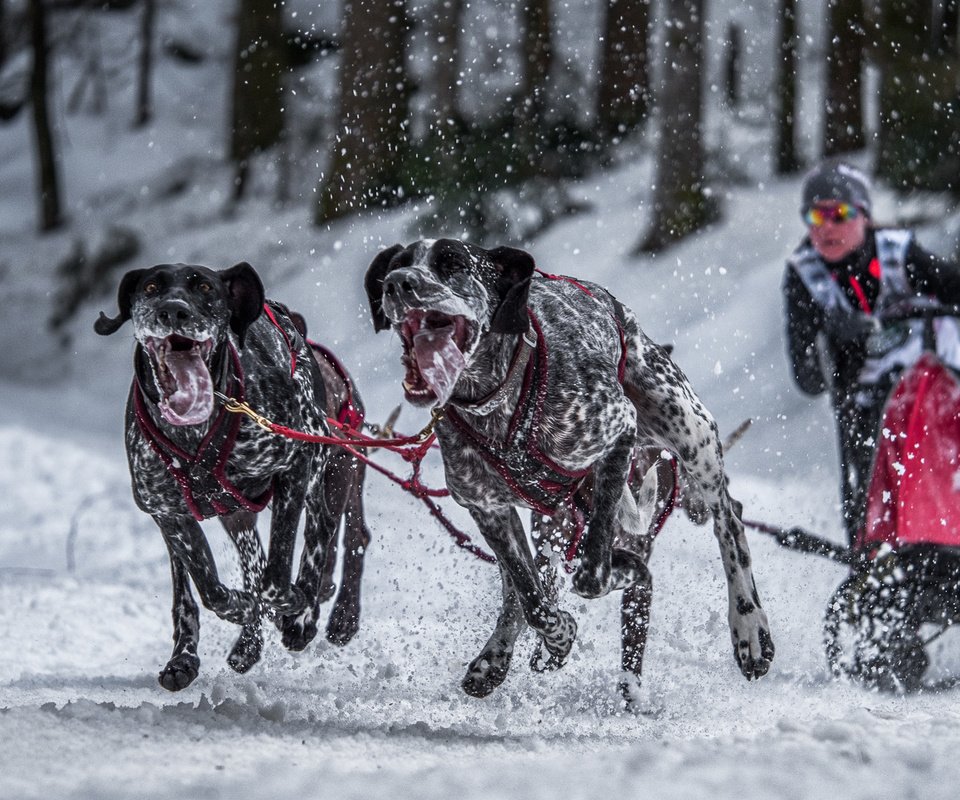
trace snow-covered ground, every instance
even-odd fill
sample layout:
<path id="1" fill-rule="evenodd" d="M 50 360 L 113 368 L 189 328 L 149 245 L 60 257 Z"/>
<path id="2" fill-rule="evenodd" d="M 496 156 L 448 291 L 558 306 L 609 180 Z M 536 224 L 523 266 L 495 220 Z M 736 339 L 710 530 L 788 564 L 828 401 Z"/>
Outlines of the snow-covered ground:
<path id="1" fill-rule="evenodd" d="M 361 632 L 344 650 L 319 641 L 300 654 L 289 654 L 270 630 L 262 663 L 241 677 L 224 663 L 237 629 L 202 611 L 201 676 L 179 695 L 162 690 L 155 679 L 171 650 L 167 554 L 153 523 L 133 506 L 122 445 L 122 408 L 130 378 L 130 328 L 108 339 L 94 336 L 91 325 L 101 307 L 112 314 L 112 296 L 88 301 L 56 340 L 43 327 L 51 306 L 51 266 L 68 254 L 78 235 L 94 241 L 111 222 L 139 230 L 143 247 L 136 265 L 178 260 L 223 267 L 244 259 L 259 269 L 270 294 L 305 313 L 314 338 L 335 348 L 360 382 L 371 420 L 384 419 L 401 397 L 397 340 L 372 334 L 361 275 L 379 247 L 408 240 L 415 209 L 363 216 L 325 229 L 313 228 L 303 205 L 281 209 L 256 198 L 230 218 L 221 214 L 229 174 L 215 162 L 223 141 L 199 89 L 184 77 L 177 100 L 178 112 L 136 138 L 99 118 L 71 117 L 67 185 L 73 222 L 69 231 L 38 239 L 33 234 L 27 121 L 0 128 L 0 290 L 4 299 L 0 339 L 0 798 L 326 797 L 593 798 L 604 796 L 694 798 L 954 798 L 960 778 L 960 695 L 957 691 L 901 697 L 872 693 L 828 677 L 820 642 L 821 610 L 844 572 L 828 562 L 789 553 L 754 534 L 755 573 L 778 650 L 771 672 L 756 684 L 743 681 L 730 653 L 720 561 L 712 534 L 676 515 L 661 534 L 652 559 L 655 592 L 640 714 L 625 714 L 618 699 L 618 598 L 587 602 L 565 592 L 561 603 L 578 618 L 580 633 L 568 666 L 543 676 L 525 666 L 533 639 L 524 637 L 507 682 L 485 701 L 467 698 L 458 687 L 466 665 L 487 638 L 500 602 L 496 570 L 456 548 L 419 505 L 379 476 L 370 475 L 365 496 L 374 540 L 368 555 Z M 732 489 L 752 519 L 807 527 L 839 540 L 833 429 L 826 401 L 803 398 L 792 386 L 785 363 L 779 288 L 783 262 L 802 232 L 796 208 L 800 182 L 759 178 L 724 191 L 725 217 L 714 229 L 657 258 L 628 257 L 645 221 L 653 164 L 640 147 L 635 155 L 571 188 L 593 208 L 552 228 L 530 248 L 542 268 L 602 282 L 635 310 L 650 336 L 675 343 L 675 355 L 726 432 L 749 416 L 754 426 L 728 456 Z M 949 631 L 933 648 L 932 678 L 960 674 L 960 635 Z M 210 174 L 170 200 L 154 197 L 184 163 Z M 230 582 L 239 581 L 230 547 L 216 524 L 206 525 L 216 556 Z M 878 192 L 878 216 L 889 220 L 917 210 Z M 733 128 L 726 141 L 746 162 L 756 132 Z M 921 242 L 943 253 L 955 244 L 943 227 L 921 231 Z M 424 413 L 405 408 L 399 427 L 418 429 Z M 457 522 L 473 534 L 467 515 L 447 505 Z M 434 461 L 426 472 L 434 485 L 442 479 Z"/>

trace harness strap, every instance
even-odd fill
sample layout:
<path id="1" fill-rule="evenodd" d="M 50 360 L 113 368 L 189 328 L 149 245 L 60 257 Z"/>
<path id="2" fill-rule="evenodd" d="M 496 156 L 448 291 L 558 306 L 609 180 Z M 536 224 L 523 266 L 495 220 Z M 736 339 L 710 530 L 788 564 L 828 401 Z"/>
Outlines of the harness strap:
<path id="1" fill-rule="evenodd" d="M 462 418 L 455 408 L 447 408 L 446 417 L 475 448 L 486 463 L 500 475 L 513 493 L 525 503 L 542 515 L 553 516 L 561 505 L 567 504 L 578 488 L 582 480 L 591 470 L 570 471 L 555 462 L 539 449 L 536 438 L 547 390 L 548 360 L 547 348 L 539 322 L 533 312 L 528 310 L 531 327 L 535 333 L 538 344 L 535 353 L 536 357 L 528 360 L 517 405 L 512 414 L 504 442 L 499 443 L 479 433 Z M 516 448 L 526 456 L 521 464 L 511 457 Z"/>
<path id="2" fill-rule="evenodd" d="M 167 437 L 154 421 L 147 407 L 139 381 L 135 377 L 133 385 L 134 411 L 139 430 L 151 448 L 180 487 L 187 507 L 194 519 L 200 521 L 211 516 L 227 514 L 235 510 L 219 500 L 214 490 L 221 489 L 241 507 L 253 513 L 264 509 L 272 496 L 272 486 L 267 488 L 258 498 L 248 498 L 226 475 L 226 465 L 235 445 L 241 422 L 240 416 L 229 416 L 226 408 L 221 409 L 194 454 L 190 454 Z M 238 354 L 230 343 L 229 350 L 234 369 L 233 388 L 234 394 L 243 399 L 243 372 Z M 208 495 L 205 499 L 213 513 L 206 512 L 197 497 L 204 493 Z M 204 480 L 208 475 L 216 481 Z"/>
<path id="3" fill-rule="evenodd" d="M 318 343 L 305 339 L 307 345 L 324 359 L 337 374 L 345 386 L 346 398 L 339 408 L 337 421 L 352 428 L 358 428 L 364 423 L 364 415 L 356 403 L 354 386 L 349 374 L 342 364 L 329 349 Z M 284 339 L 291 356 L 291 377 L 295 374 L 297 363 L 297 350 L 294 343 L 286 329 L 281 325 L 276 316 L 270 302 L 265 302 L 263 307 L 265 314 Z M 285 307 L 280 304 L 279 308 L 286 311 Z"/>
<path id="4" fill-rule="evenodd" d="M 524 374 L 523 368 L 527 367 L 533 350 L 537 347 L 538 335 L 531 322 L 527 331 L 523 334 L 519 345 L 514 352 L 507 375 L 501 385 L 481 400 L 474 402 L 463 402 L 451 400 L 449 404 L 472 415 L 479 416 L 487 416 L 506 401 L 520 382 Z"/>
<path id="5" fill-rule="evenodd" d="M 264 311 L 270 321 L 280 333 L 284 340 L 290 353 L 291 359 L 291 378 L 295 373 L 297 362 L 297 353 L 292 340 L 286 330 L 279 323 L 269 303 L 265 302 L 263 306 Z"/>
<path id="6" fill-rule="evenodd" d="M 343 365 L 329 349 L 308 339 L 307 343 L 313 351 L 323 357 L 340 378 L 345 386 L 346 396 L 338 411 L 337 422 L 354 429 L 359 429 L 364 421 L 364 414 L 355 401 L 355 392 L 353 382 L 349 374 Z"/>

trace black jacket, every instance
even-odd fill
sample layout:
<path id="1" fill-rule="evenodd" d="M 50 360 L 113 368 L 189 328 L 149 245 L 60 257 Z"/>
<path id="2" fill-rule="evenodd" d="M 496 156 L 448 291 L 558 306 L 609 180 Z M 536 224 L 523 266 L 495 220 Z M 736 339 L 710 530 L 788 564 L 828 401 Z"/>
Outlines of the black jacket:
<path id="1" fill-rule="evenodd" d="M 828 384 L 827 377 L 823 373 L 816 345 L 817 336 L 823 331 L 834 368 L 829 384 L 833 387 L 833 402 L 837 406 L 856 391 L 856 381 L 865 357 L 865 335 L 838 335 L 835 319 L 829 325 L 822 308 L 813 299 L 795 270 L 788 267 L 783 286 L 787 327 L 788 352 L 797 386 L 805 393 L 815 395 L 824 391 Z M 919 294 L 931 295 L 948 304 L 960 304 L 960 267 L 925 251 L 912 239 L 905 254 L 905 268 L 910 287 Z M 867 233 L 864 244 L 840 262 L 825 264 L 847 296 L 853 310 L 863 307 L 851 279 L 855 278 L 862 290 L 868 306 L 872 309 L 879 292 L 879 280 L 870 274 L 870 265 L 877 252 L 875 232 L 871 230 Z M 805 238 L 796 251 L 811 247 L 809 238 Z M 856 328 L 854 318 L 846 333 Z"/>

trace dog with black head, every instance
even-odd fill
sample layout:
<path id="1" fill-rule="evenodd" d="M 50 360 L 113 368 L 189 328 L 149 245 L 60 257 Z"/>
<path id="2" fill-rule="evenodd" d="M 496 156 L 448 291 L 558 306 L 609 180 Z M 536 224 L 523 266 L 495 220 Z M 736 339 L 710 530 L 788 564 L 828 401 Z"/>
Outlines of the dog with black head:
<path id="1" fill-rule="evenodd" d="M 675 455 L 682 484 L 692 487 L 713 517 L 728 589 L 728 619 L 736 663 L 747 680 L 765 675 L 775 654 L 768 623 L 757 594 L 739 506 L 729 495 L 717 425 L 667 351 L 643 334 L 633 313 L 599 285 L 538 272 L 529 253 L 508 247 L 486 249 L 457 240 L 439 239 L 389 247 L 374 258 L 364 278 L 376 331 L 394 328 L 402 339 L 405 398 L 414 405 L 438 407 L 443 415 L 435 426 L 451 497 L 468 510 L 497 558 L 502 580 L 502 607 L 492 635 L 468 668 L 462 687 L 477 698 L 491 693 L 507 676 L 516 639 L 526 624 L 540 636 L 532 667 L 552 670 L 566 662 L 576 634 L 576 623 L 546 592 L 515 506 L 559 519 L 578 515 L 578 499 L 588 498 L 588 526 L 580 544 L 571 590 L 587 599 L 624 589 L 621 603 L 624 680 L 621 686 L 629 704 L 640 677 L 652 580 L 647 566 L 653 509 L 637 507 L 638 498 L 649 507 L 659 496 L 655 483 L 664 466 L 648 456 L 664 449 Z M 631 478 L 631 466 L 638 454 L 648 458 L 642 483 Z"/>
<path id="2" fill-rule="evenodd" d="M 316 636 L 320 602 L 332 593 L 324 568 L 341 515 L 360 491 L 362 472 L 333 473 L 327 446 L 284 439 L 225 407 L 225 398 L 244 402 L 275 423 L 312 434 L 327 435 L 325 382 L 318 361 L 283 305 L 265 300 L 262 282 L 252 266 L 242 263 L 219 271 L 196 265 L 166 264 L 128 272 L 119 283 L 117 317 L 99 316 L 95 332 L 109 336 L 131 320 L 135 339 L 134 376 L 126 408 L 125 441 L 135 501 L 158 525 L 170 555 L 173 586 L 174 650 L 158 679 L 164 688 L 178 692 L 198 677 L 199 611 L 190 588 L 191 579 L 205 608 L 242 627 L 227 664 L 242 674 L 260 659 L 263 641 L 261 620 L 264 613 L 274 618 L 287 648 L 300 651 Z M 234 590 L 223 584 L 199 521 L 217 516 L 237 548 L 244 589 Z M 357 629 L 360 571 L 355 569 L 347 580 L 353 581 L 328 628 L 328 638 L 343 645 Z M 257 513 L 270 502 L 272 517 L 266 556 L 256 526 Z M 296 583 L 291 583 L 297 531 L 302 514 L 305 518 L 303 551 Z"/>

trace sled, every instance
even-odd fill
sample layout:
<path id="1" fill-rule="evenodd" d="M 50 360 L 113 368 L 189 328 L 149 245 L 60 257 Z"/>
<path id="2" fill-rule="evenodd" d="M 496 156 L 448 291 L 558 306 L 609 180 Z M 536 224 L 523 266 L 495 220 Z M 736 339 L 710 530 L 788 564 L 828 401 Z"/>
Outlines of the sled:
<path id="1" fill-rule="evenodd" d="M 825 613 L 824 639 L 827 661 L 834 676 L 848 676 L 868 686 L 891 691 L 913 691 L 924 687 L 922 679 L 929 663 L 927 646 L 960 619 L 960 380 L 937 354 L 937 320 L 960 317 L 960 307 L 929 306 L 897 308 L 879 316 L 878 338 L 892 342 L 911 325 L 922 325 L 922 350 L 918 358 L 901 372 L 883 407 L 868 492 L 865 523 L 850 549 L 798 528 L 786 530 L 756 523 L 744 523 L 772 535 L 785 547 L 824 556 L 850 567 L 850 574 L 832 594 Z M 935 623 L 940 629 L 926 640 L 921 635 L 922 625 Z"/>

